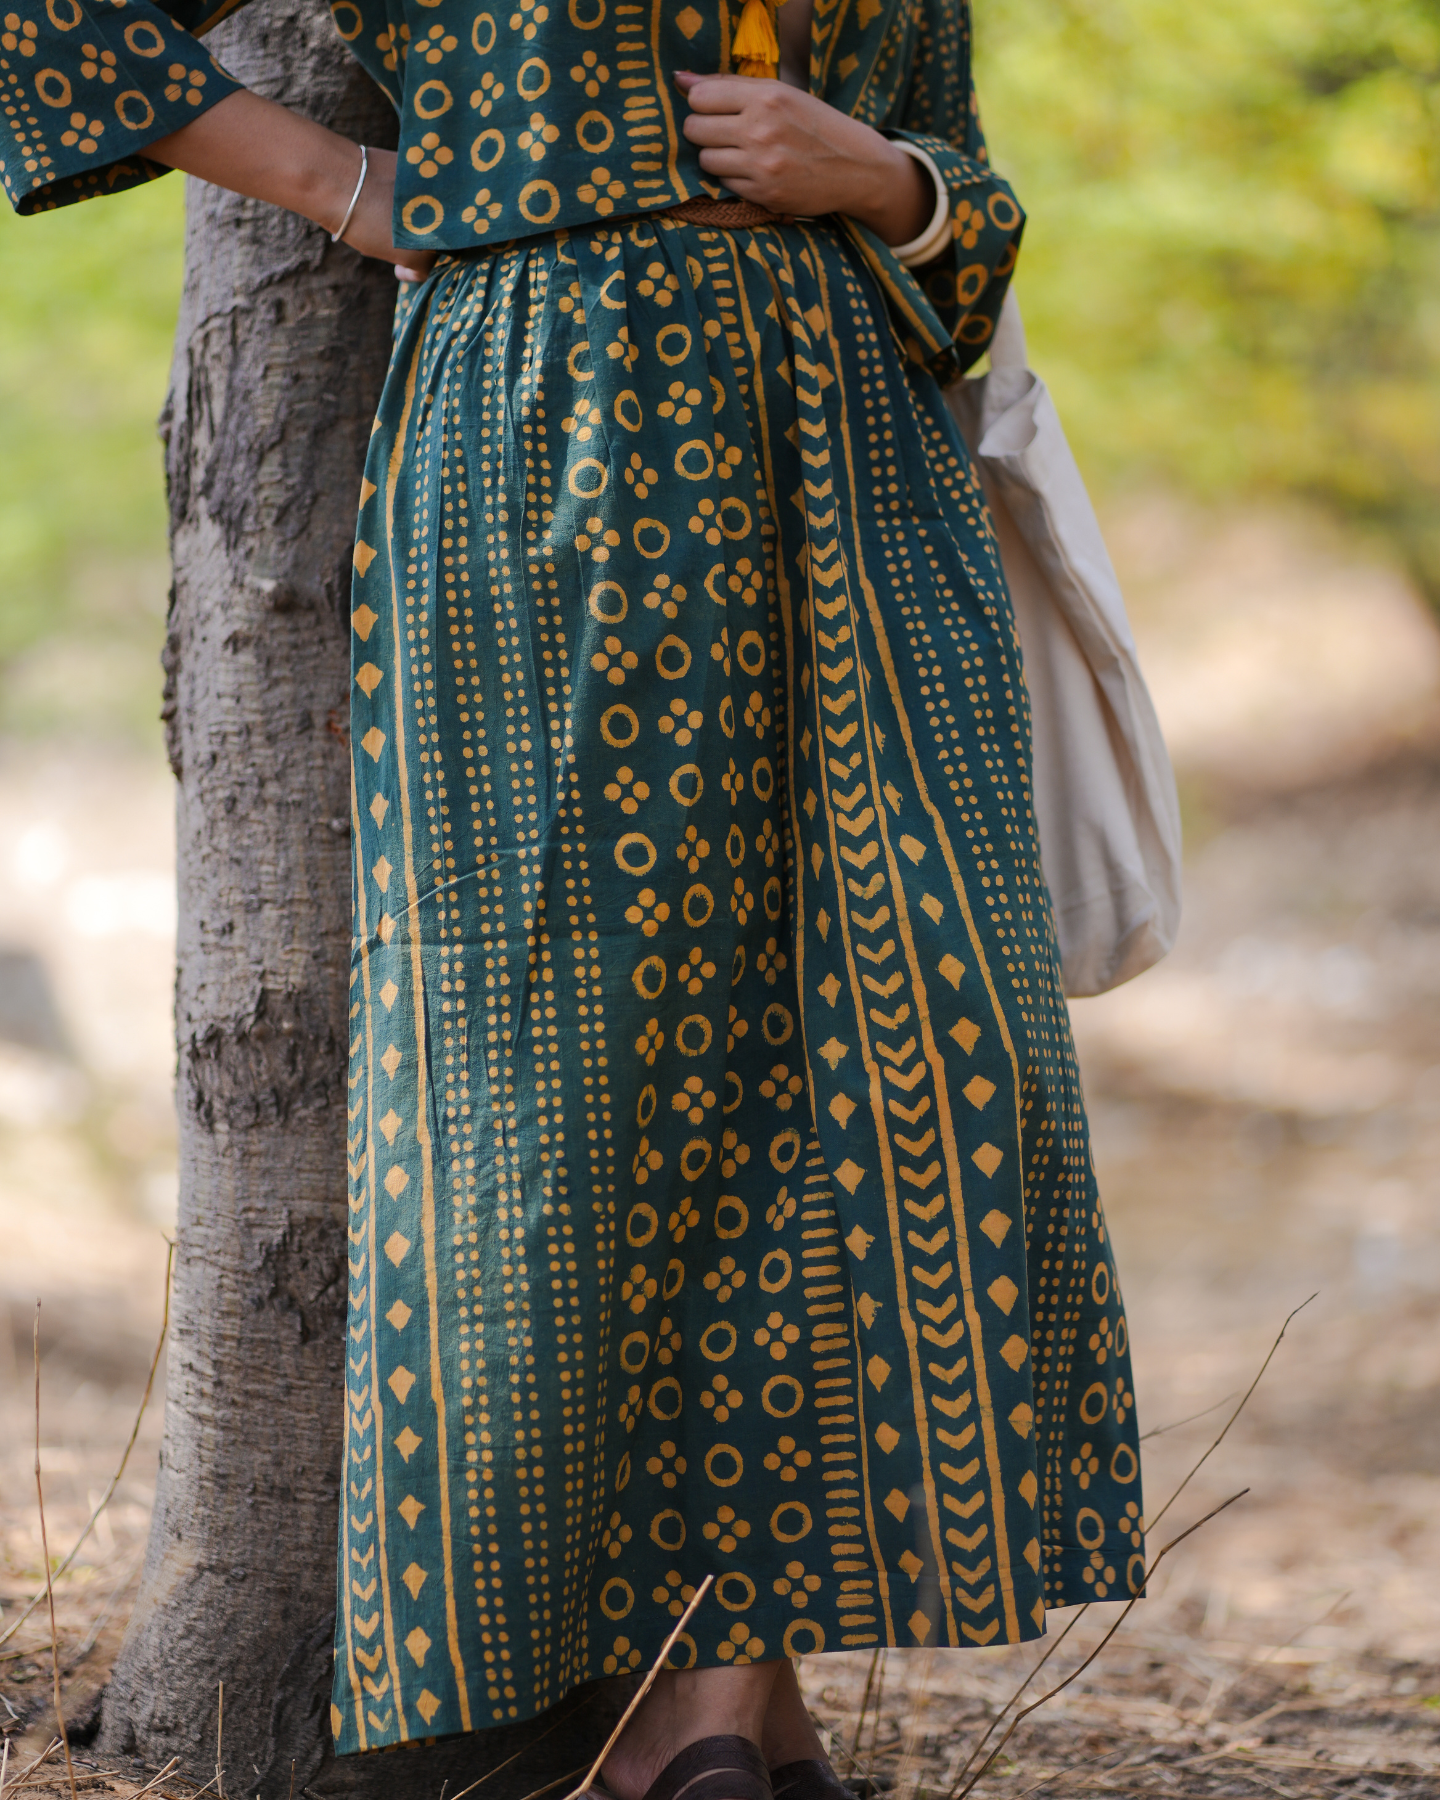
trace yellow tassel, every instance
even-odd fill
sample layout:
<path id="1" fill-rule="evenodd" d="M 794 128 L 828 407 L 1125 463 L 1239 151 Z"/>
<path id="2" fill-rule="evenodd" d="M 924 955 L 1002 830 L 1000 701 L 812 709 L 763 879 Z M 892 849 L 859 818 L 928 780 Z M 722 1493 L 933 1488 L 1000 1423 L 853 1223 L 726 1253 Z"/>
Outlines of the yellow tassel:
<path id="1" fill-rule="evenodd" d="M 766 0 L 745 0 L 739 23 L 732 44 L 732 55 L 740 75 L 755 78 L 778 78 L 779 50 L 771 8 Z"/>

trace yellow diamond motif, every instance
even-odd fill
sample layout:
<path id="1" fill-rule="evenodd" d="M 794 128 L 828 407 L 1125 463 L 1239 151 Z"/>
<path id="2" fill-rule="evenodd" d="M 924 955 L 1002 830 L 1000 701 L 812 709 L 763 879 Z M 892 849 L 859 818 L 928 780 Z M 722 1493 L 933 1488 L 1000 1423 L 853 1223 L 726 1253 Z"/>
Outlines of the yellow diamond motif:
<path id="1" fill-rule="evenodd" d="M 845 1239 L 846 1246 L 858 1260 L 863 1261 L 868 1250 L 874 1239 L 872 1235 L 865 1232 L 858 1222 Z"/>
<path id="2" fill-rule="evenodd" d="M 847 1158 L 834 1172 L 837 1180 L 853 1195 L 865 1173 L 864 1169 L 854 1163 L 851 1159 Z"/>
<path id="3" fill-rule="evenodd" d="M 827 1110 L 843 1130 L 847 1127 L 849 1118 L 856 1109 L 856 1103 L 844 1095 L 837 1095 L 830 1102 Z"/>
<path id="4" fill-rule="evenodd" d="M 908 1626 L 917 1643 L 924 1644 L 932 1629 L 932 1621 L 924 1614 L 917 1610 L 908 1621 Z"/>
<path id="5" fill-rule="evenodd" d="M 676 16 L 676 24 L 687 40 L 691 40 L 702 27 L 704 22 L 702 15 L 692 6 L 688 6 Z"/>
<path id="6" fill-rule="evenodd" d="M 1044 1599 L 1037 1599 L 1031 1610 L 1030 1615 L 1038 1630 L 1043 1628 L 1046 1614 Z"/>
<path id="7" fill-rule="evenodd" d="M 939 923 L 943 915 L 943 903 L 934 896 L 926 893 L 921 900 L 921 908 L 935 923 Z"/>
<path id="8" fill-rule="evenodd" d="M 828 941 L 828 932 L 831 921 L 827 911 L 822 908 L 816 916 L 816 928 L 823 941 Z"/>
<path id="9" fill-rule="evenodd" d="M 370 804 L 369 811 L 377 826 L 381 827 L 389 807 L 389 803 L 383 795 L 377 793 Z"/>
<path id="10" fill-rule="evenodd" d="M 898 1522 L 903 1522 L 908 1511 L 910 1503 L 907 1496 L 897 1488 L 892 1490 L 883 1502 L 884 1506 Z"/>
<path id="11" fill-rule="evenodd" d="M 904 835 L 899 839 L 899 847 L 913 863 L 918 866 L 926 853 L 926 847 L 912 836 Z"/>
<path id="12" fill-rule="evenodd" d="M 826 1062 L 833 1072 L 837 1068 L 839 1061 L 848 1054 L 848 1047 L 832 1036 L 818 1051 L 819 1056 Z"/>
<path id="13" fill-rule="evenodd" d="M 967 1100 L 978 1109 L 982 1109 L 996 1090 L 994 1084 L 977 1074 L 962 1090 Z"/>
<path id="14" fill-rule="evenodd" d="M 355 680 L 367 696 L 371 696 L 383 678 L 383 671 L 372 663 L 366 662 L 355 672 Z"/>
<path id="15" fill-rule="evenodd" d="M 883 1388 L 885 1382 L 891 1372 L 891 1367 L 884 1358 L 877 1354 L 871 1357 L 866 1365 L 866 1374 L 877 1391 Z"/>
<path id="16" fill-rule="evenodd" d="M 1041 1560 L 1041 1550 L 1038 1540 L 1032 1538 L 1025 1548 L 1022 1554 L 1034 1572 L 1038 1574 Z"/>
<path id="17" fill-rule="evenodd" d="M 832 1008 L 841 990 L 841 984 L 832 971 L 818 987 L 818 992 Z"/>
<path id="18" fill-rule="evenodd" d="M 363 579 L 378 552 L 362 540 L 356 542 L 354 553 L 354 565 Z"/>
<path id="19" fill-rule="evenodd" d="M 364 506 L 374 494 L 378 491 L 376 485 L 367 478 L 362 480 L 360 496 L 360 505 Z"/>
<path id="20" fill-rule="evenodd" d="M 1000 1276 L 988 1287 L 987 1292 L 992 1301 L 1007 1315 L 1012 1309 L 1019 1293 L 1018 1286 L 1007 1276 Z"/>
<path id="21" fill-rule="evenodd" d="M 396 1135 L 403 1121 L 392 1107 L 379 1122 L 379 1128 L 386 1138 L 387 1143 L 393 1144 Z"/>
<path id="22" fill-rule="evenodd" d="M 396 921 L 387 913 L 383 913 L 377 927 L 377 933 L 383 943 L 388 946 L 396 927 Z"/>
<path id="23" fill-rule="evenodd" d="M 399 991 L 393 980 L 387 980 L 379 991 L 379 996 L 387 1011 L 392 1007 Z"/>
<path id="24" fill-rule="evenodd" d="M 422 1666 L 426 1655 L 431 1645 L 431 1640 L 421 1627 L 417 1626 L 404 1638 L 405 1647 L 418 1667 Z"/>
<path id="25" fill-rule="evenodd" d="M 343 1728 L 343 1716 L 339 1708 L 332 1703 L 330 1708 L 331 1718 L 332 1735 L 337 1741 L 340 1736 Z"/>
<path id="26" fill-rule="evenodd" d="M 423 1689 L 416 1699 L 416 1707 L 424 1719 L 427 1726 L 431 1723 L 441 1704 L 440 1700 L 427 1689 Z"/>
<path id="27" fill-rule="evenodd" d="M 957 991 L 965 971 L 964 966 L 951 954 L 947 954 L 940 962 L 938 966 L 939 972 Z"/>
<path id="28" fill-rule="evenodd" d="M 417 1500 L 413 1495 L 408 1495 L 399 1505 L 397 1510 L 410 1528 L 413 1530 L 420 1514 L 425 1510 L 425 1505 Z"/>
<path id="29" fill-rule="evenodd" d="M 392 1043 L 380 1059 L 381 1065 L 388 1077 L 392 1079 L 402 1060 L 402 1055 Z"/>
<path id="30" fill-rule="evenodd" d="M 388 1322 L 398 1331 L 402 1331 L 408 1323 L 412 1315 L 411 1310 L 405 1302 L 397 1299 L 385 1316 Z M 395 1237 L 399 1236 L 398 1232 Z"/>
<path id="31" fill-rule="evenodd" d="M 409 1174 L 398 1164 L 391 1168 L 385 1179 L 384 1185 L 386 1190 L 396 1200 L 409 1183 Z"/>
<path id="32" fill-rule="evenodd" d="M 1033 1426 L 1033 1411 L 1029 1404 L 1022 1402 L 1012 1409 L 1008 1417 L 1009 1423 L 1022 1439 L 1027 1438 Z"/>
<path id="33" fill-rule="evenodd" d="M 900 1441 L 900 1433 L 887 1423 L 882 1423 L 875 1431 L 874 1436 L 877 1443 L 883 1452 L 887 1454 L 891 1453 Z"/>
<path id="34" fill-rule="evenodd" d="M 1029 1354 L 1029 1349 L 1024 1339 L 1014 1334 L 1000 1349 L 1001 1358 L 1016 1372 Z M 1024 1492 L 1024 1484 L 1022 1480 L 1021 1491 Z"/>
<path id="35" fill-rule="evenodd" d="M 388 882 L 394 866 L 383 855 L 377 861 L 372 869 L 372 875 L 382 892 L 388 891 Z"/>
<path id="36" fill-rule="evenodd" d="M 410 1241 L 397 1230 L 390 1237 L 384 1246 L 385 1252 L 394 1265 L 398 1268 L 411 1246 Z"/>
<path id="37" fill-rule="evenodd" d="M 406 1462 L 420 1445 L 422 1440 L 408 1425 L 394 1441 L 395 1446 L 400 1452 Z M 418 1592 L 418 1586 L 412 1585 L 412 1596 Z M 409 1586 L 409 1570 L 404 1578 Z"/>
<path id="38" fill-rule="evenodd" d="M 980 1229 L 998 1249 L 1010 1228 L 1010 1219 L 998 1209 L 992 1209 L 980 1222 Z"/>
<path id="39" fill-rule="evenodd" d="M 1034 1507 L 1038 1491 L 1038 1482 L 1034 1471 L 1027 1471 L 1018 1484 L 1018 1490 L 1025 1502 Z"/>
<path id="40" fill-rule="evenodd" d="M 972 1160 L 986 1177 L 992 1177 L 1003 1159 L 1003 1151 L 988 1142 L 981 1145 L 979 1149 L 973 1153 Z"/>
<path id="41" fill-rule="evenodd" d="M 404 1571 L 401 1578 L 411 1594 L 412 1599 L 416 1599 L 427 1578 L 427 1572 L 420 1568 L 417 1563 L 412 1562 L 410 1566 Z"/>
<path id="42" fill-rule="evenodd" d="M 870 1294 L 866 1293 L 861 1295 L 857 1303 L 857 1309 L 863 1322 L 868 1329 L 873 1327 L 874 1319 L 883 1304 L 874 1300 Z"/>
<path id="43" fill-rule="evenodd" d="M 912 1581 L 916 1580 L 925 1567 L 920 1558 L 911 1551 L 906 1550 L 898 1559 L 899 1565 Z"/>
<path id="44" fill-rule="evenodd" d="M 968 1019 L 962 1018 L 951 1030 L 949 1035 L 967 1054 L 971 1054 L 980 1035 L 980 1028 Z"/>
<path id="45" fill-rule="evenodd" d="M 378 727 L 372 726 L 361 739 L 362 746 L 374 761 L 378 761 L 386 741 L 385 735 Z"/>
<path id="46" fill-rule="evenodd" d="M 351 614 L 352 626 L 363 641 L 367 641 L 372 628 L 378 621 L 380 615 L 364 603 Z"/>
<path id="47" fill-rule="evenodd" d="M 402 1365 L 395 1370 L 388 1379 L 388 1384 L 400 1402 L 404 1404 L 417 1378 Z"/>

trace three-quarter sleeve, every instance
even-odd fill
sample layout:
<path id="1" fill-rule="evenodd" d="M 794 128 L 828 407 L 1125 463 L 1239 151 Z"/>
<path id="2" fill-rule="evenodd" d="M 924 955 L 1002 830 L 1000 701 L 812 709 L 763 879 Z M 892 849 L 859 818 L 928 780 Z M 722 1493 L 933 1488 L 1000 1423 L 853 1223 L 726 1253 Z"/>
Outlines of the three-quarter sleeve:
<path id="1" fill-rule="evenodd" d="M 240 86 L 203 47 L 196 36 L 234 6 L 175 7 L 182 24 L 148 0 L 0 0 L 0 176 L 12 206 L 23 215 L 135 186 L 168 171 L 144 155 L 146 146 L 179 130 Z"/>
<path id="2" fill-rule="evenodd" d="M 955 380 L 979 359 L 991 339 L 1015 263 L 1025 218 L 1010 186 L 990 168 L 980 124 L 972 77 L 969 5 L 949 0 L 922 0 L 917 15 L 909 86 L 885 134 L 924 149 L 944 180 L 951 214 L 951 238 L 932 262 L 912 271 L 904 268 L 890 249 L 866 231 L 862 247 L 904 325 L 908 351 L 946 382 Z"/>

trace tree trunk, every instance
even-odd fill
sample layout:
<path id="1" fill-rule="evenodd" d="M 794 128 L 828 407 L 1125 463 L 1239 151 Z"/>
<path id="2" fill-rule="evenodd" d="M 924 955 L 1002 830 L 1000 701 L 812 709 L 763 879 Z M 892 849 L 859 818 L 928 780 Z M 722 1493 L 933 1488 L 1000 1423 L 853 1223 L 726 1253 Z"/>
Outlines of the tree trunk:
<path id="1" fill-rule="evenodd" d="M 535 1726 L 395 1757 L 333 1760 L 328 1731 L 346 1300 L 345 1079 L 350 912 L 348 617 L 353 526 L 365 448 L 387 357 L 395 278 L 289 214 L 191 182 L 184 291 L 167 423 L 174 585 L 165 658 L 167 741 L 176 778 L 180 919 L 176 994 L 181 1202 L 165 1429 L 157 1499 L 141 1590 L 102 1711 L 103 1748 L 157 1765 L 172 1755 L 203 1781 L 215 1770 L 219 1684 L 224 1683 L 224 1761 L 232 1794 L 286 1795 L 295 1764 L 295 1792 L 435 1796 L 447 1775 L 453 1792 L 535 1737 Z M 256 0 L 211 39 L 217 54 L 247 84 L 371 144 L 395 142 L 389 105 L 341 48 L 323 4 Z M 486 1800 L 527 1793 L 581 1760 L 614 1701 L 598 1696 L 487 1790 Z"/>

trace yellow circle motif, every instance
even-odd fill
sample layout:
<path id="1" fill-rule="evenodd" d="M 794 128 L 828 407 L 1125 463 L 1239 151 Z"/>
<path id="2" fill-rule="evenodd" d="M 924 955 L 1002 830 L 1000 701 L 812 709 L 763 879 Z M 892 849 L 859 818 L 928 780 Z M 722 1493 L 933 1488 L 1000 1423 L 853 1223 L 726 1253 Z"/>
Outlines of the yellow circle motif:
<path id="1" fill-rule="evenodd" d="M 783 1502 L 775 1509 L 770 1518 L 770 1527 L 772 1534 L 778 1541 L 788 1544 L 798 1542 L 812 1530 L 813 1520 L 808 1507 L 797 1501 Z M 782 1525 L 782 1515 L 797 1515 L 795 1522 Z"/>
<path id="2" fill-rule="evenodd" d="M 124 32 L 125 42 L 133 53 L 147 59 L 152 59 L 162 54 L 165 47 L 164 37 L 155 25 L 146 20 L 129 25 Z"/>
<path id="3" fill-rule="evenodd" d="M 753 1605 L 756 1597 L 756 1590 L 752 1581 L 740 1571 L 729 1571 L 719 1578 L 713 1591 L 720 1604 L 732 1612 L 743 1612 Z M 732 1597 L 737 1587 L 741 1597 Z"/>
<path id="4" fill-rule="evenodd" d="M 716 1444 L 706 1453 L 704 1465 L 707 1476 L 714 1485 L 724 1488 L 731 1487 L 738 1483 L 744 1472 L 743 1458 L 738 1450 L 726 1444 Z M 728 1459 L 729 1467 L 723 1474 L 719 1466 L 721 1458 Z"/>
<path id="5" fill-rule="evenodd" d="M 115 102 L 115 112 L 121 123 L 128 129 L 137 131 L 147 129 L 155 118 L 154 110 L 145 95 L 138 90 L 130 90 L 119 95 Z M 142 112 L 137 116 L 131 116 L 134 108 L 127 109 L 128 102 L 137 102 Z"/>
<path id="6" fill-rule="evenodd" d="M 578 498 L 592 500 L 603 494 L 608 483 L 608 471 L 603 463 L 592 457 L 585 457 L 578 460 L 568 472 L 567 480 L 571 494 Z M 590 486 L 583 485 L 582 476 L 595 484 Z"/>
<path id="7" fill-rule="evenodd" d="M 521 191 L 519 198 L 519 207 L 524 217 L 532 223 L 543 225 L 548 224 L 556 218 L 560 209 L 560 196 L 554 184 L 546 180 L 536 180 L 527 184 Z M 541 210 L 540 196 L 547 202 L 546 210 Z"/>
<path id="8" fill-rule="evenodd" d="M 711 1362 L 723 1362 L 732 1355 L 738 1344 L 738 1334 L 736 1328 L 727 1321 L 715 1321 L 700 1335 L 699 1344 L 702 1354 Z M 719 1349 L 711 1341 L 713 1337 L 725 1347 Z"/>
<path id="9" fill-rule="evenodd" d="M 591 110 L 581 115 L 576 126 L 576 136 L 581 148 L 593 155 L 597 155 L 609 148 L 614 139 L 614 130 L 607 116 L 602 112 Z"/>
<path id="10" fill-rule="evenodd" d="M 632 533 L 634 544 L 640 554 L 650 560 L 660 558 L 670 546 L 670 531 L 661 521 L 650 518 L 643 518 L 635 522 Z M 652 548 L 655 541 L 653 534 L 658 534 L 659 542 Z M 642 532 L 648 541 L 642 541 Z"/>
<path id="11" fill-rule="evenodd" d="M 427 120 L 442 116 L 453 104 L 453 96 L 443 82 L 432 79 L 426 81 L 417 89 L 413 103 L 416 113 L 422 118 Z"/>
<path id="12" fill-rule="evenodd" d="M 703 884 L 697 883 L 688 889 L 682 903 L 682 914 L 687 924 L 696 929 L 708 922 L 713 912 L 714 904 L 712 892 Z"/>
<path id="13" fill-rule="evenodd" d="M 678 1381 L 673 1377 L 666 1376 L 661 1378 L 652 1386 L 648 1400 L 648 1407 L 653 1417 L 662 1422 L 672 1421 L 679 1415 L 683 1402 L 682 1390 Z M 662 1397 L 667 1405 L 673 1400 L 673 1408 L 668 1411 L 664 1410 L 661 1403 Z"/>
<path id="14" fill-rule="evenodd" d="M 1076 1515 L 1075 1527 L 1078 1540 L 1085 1549 L 1094 1550 L 1103 1543 L 1105 1536 L 1105 1526 L 1101 1515 L 1092 1508 L 1081 1508 Z"/>
<path id="15" fill-rule="evenodd" d="M 1080 1402 L 1079 1410 L 1082 1420 L 1089 1425 L 1097 1424 L 1104 1416 L 1107 1410 L 1109 1401 L 1108 1390 L 1103 1382 L 1094 1382 L 1087 1388 Z"/>
<path id="16" fill-rule="evenodd" d="M 775 1375 L 767 1381 L 762 1392 L 762 1405 L 767 1414 L 775 1418 L 786 1419 L 794 1416 L 804 1403 L 804 1391 L 799 1381 L 790 1375 Z M 788 1406 L 781 1403 L 781 1395 L 790 1402 Z"/>
<path id="17" fill-rule="evenodd" d="M 637 966 L 632 975 L 632 983 L 637 993 L 643 998 L 653 1000 L 662 993 L 666 984 L 666 968 L 662 959 L 653 955 L 646 958 Z"/>
<path id="18" fill-rule="evenodd" d="M 758 1278 L 761 1289 L 767 1293 L 776 1293 L 784 1290 L 791 1279 L 793 1266 L 788 1253 L 780 1249 L 772 1249 L 762 1258 Z"/>
<path id="19" fill-rule="evenodd" d="M 541 58 L 533 57 L 522 63 L 516 77 L 516 88 L 521 97 L 527 101 L 533 101 L 545 93 L 550 86 L 551 76 L 548 66 Z M 527 72 L 533 72 L 529 78 L 532 85 L 527 85 Z"/>
<path id="20" fill-rule="evenodd" d="M 668 366 L 675 366 L 684 361 L 691 351 L 692 337 L 688 328 L 677 323 L 664 326 L 658 333 L 656 339 L 656 350 L 660 360 Z M 681 348 L 673 352 L 665 348 L 668 339 L 678 339 Z"/>
<path id="21" fill-rule="evenodd" d="M 628 874 L 638 877 L 649 873 L 655 866 L 658 856 L 655 846 L 643 833 L 631 832 L 623 835 L 617 842 L 614 853 L 617 864 Z"/>
<path id="22" fill-rule="evenodd" d="M 678 804 L 688 808 L 695 805 L 702 798 L 704 784 L 703 776 L 697 764 L 690 763 L 677 768 L 669 779 L 669 790 L 672 797 Z M 681 784 L 688 784 L 691 791 L 684 792 Z"/>
<path id="23" fill-rule="evenodd" d="M 633 1375 L 642 1372 L 647 1363 L 650 1350 L 650 1340 L 647 1333 L 641 1331 L 628 1334 L 622 1342 L 620 1348 L 620 1363 L 627 1373 Z"/>
<path id="24" fill-rule="evenodd" d="M 722 1195 L 717 1203 L 714 1221 L 716 1236 L 723 1240 L 730 1241 L 742 1236 L 748 1227 L 749 1218 L 748 1209 L 743 1201 L 736 1196 Z M 726 1226 L 721 1223 L 722 1212 L 734 1214 L 735 1223 Z"/>
<path id="25" fill-rule="evenodd" d="M 424 236 L 435 230 L 443 221 L 445 211 L 439 201 L 430 196 L 417 196 L 406 204 L 402 211 L 402 224 L 406 231 L 418 236 Z M 421 222 L 421 208 L 430 208 L 433 215 L 427 221 Z"/>
<path id="26" fill-rule="evenodd" d="M 791 1621 L 784 1634 L 782 1644 L 785 1654 L 793 1659 L 823 1652 L 825 1645 L 825 1633 L 818 1623 L 808 1619 L 801 1618 Z M 799 1636 L 803 1631 L 810 1634 L 809 1641 L 801 1644 Z"/>
<path id="27" fill-rule="evenodd" d="M 470 153 L 473 167 L 479 172 L 487 172 L 500 162 L 505 152 L 505 141 L 502 133 L 494 128 L 487 128 L 473 141 Z"/>
<path id="28" fill-rule="evenodd" d="M 654 1207 L 644 1202 L 639 1202 L 632 1206 L 627 1217 L 626 1228 L 627 1243 L 636 1248 L 645 1247 L 653 1240 L 659 1229 L 658 1216 Z"/>
<path id="29" fill-rule="evenodd" d="M 35 78 L 35 92 L 46 105 L 59 109 L 70 105 L 72 97 L 71 83 L 63 73 L 50 67 L 38 72 Z"/>
<path id="30" fill-rule="evenodd" d="M 472 26 L 472 45 L 478 55 L 485 57 L 494 46 L 497 35 L 497 27 L 493 16 L 486 12 L 481 12 L 476 17 Z M 488 36 L 483 44 L 480 40 L 482 27 L 488 28 Z"/>

